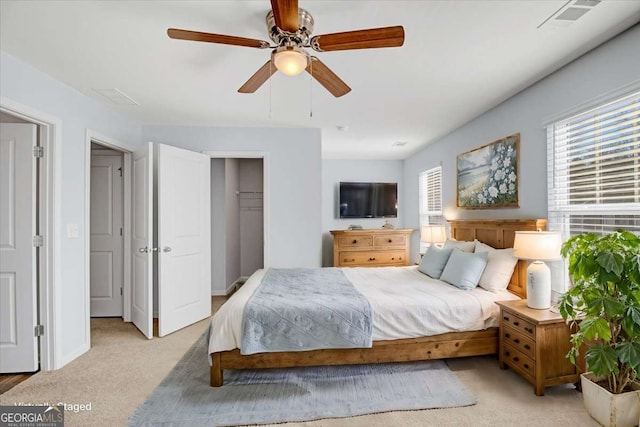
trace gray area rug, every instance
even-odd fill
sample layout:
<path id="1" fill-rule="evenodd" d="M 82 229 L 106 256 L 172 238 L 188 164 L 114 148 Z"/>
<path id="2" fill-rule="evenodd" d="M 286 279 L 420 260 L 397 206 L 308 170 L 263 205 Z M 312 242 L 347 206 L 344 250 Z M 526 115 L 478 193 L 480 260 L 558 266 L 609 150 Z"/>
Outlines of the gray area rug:
<path id="1" fill-rule="evenodd" d="M 224 387 L 214 388 L 209 386 L 209 368 L 205 333 L 188 351 L 169 374 L 129 419 L 129 426 L 218 426 L 272 423 L 345 417 L 391 411 L 458 407 L 476 404 L 476 399 L 456 378 L 443 361 L 437 361 L 261 370 L 226 370 Z"/>

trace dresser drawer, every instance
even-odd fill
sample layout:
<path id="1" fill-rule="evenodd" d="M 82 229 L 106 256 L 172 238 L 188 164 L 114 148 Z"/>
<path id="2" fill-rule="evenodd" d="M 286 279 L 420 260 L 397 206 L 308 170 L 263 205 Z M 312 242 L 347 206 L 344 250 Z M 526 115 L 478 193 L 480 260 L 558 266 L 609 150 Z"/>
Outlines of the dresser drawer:
<path id="1" fill-rule="evenodd" d="M 502 329 L 502 335 L 503 343 L 511 346 L 518 350 L 527 356 L 533 359 L 535 358 L 535 341 L 529 338 L 519 331 L 510 327 L 506 326 Z"/>
<path id="2" fill-rule="evenodd" d="M 513 347 L 507 344 L 503 348 L 503 359 L 505 363 L 515 369 L 520 371 L 527 376 L 531 378 L 535 378 L 535 365 L 534 360 L 530 358 L 521 352 L 517 350 Z"/>
<path id="3" fill-rule="evenodd" d="M 352 265 L 357 266 L 365 266 L 372 265 L 370 266 L 393 265 L 403 265 L 405 262 L 405 255 L 403 251 L 368 252 L 366 253 L 345 251 L 339 253 L 340 266 L 348 266 Z"/>
<path id="4" fill-rule="evenodd" d="M 338 244 L 340 248 L 364 248 L 373 246 L 373 239 L 370 235 L 368 236 L 341 236 L 338 240 Z"/>
<path id="5" fill-rule="evenodd" d="M 390 234 L 383 236 L 374 236 L 374 246 L 395 246 L 404 247 L 406 244 L 406 236 L 402 234 Z"/>
<path id="6" fill-rule="evenodd" d="M 522 333 L 523 335 L 532 339 L 535 339 L 535 328 L 536 328 L 534 324 L 515 315 L 509 312 L 502 311 L 502 320 L 503 324 L 512 328 Z"/>

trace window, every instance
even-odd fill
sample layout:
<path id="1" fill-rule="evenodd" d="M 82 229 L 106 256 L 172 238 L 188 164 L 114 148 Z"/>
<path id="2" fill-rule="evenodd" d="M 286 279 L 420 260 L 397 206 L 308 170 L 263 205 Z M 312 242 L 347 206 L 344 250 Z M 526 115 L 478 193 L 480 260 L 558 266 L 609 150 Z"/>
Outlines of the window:
<path id="1" fill-rule="evenodd" d="M 420 226 L 439 224 L 445 224 L 445 220 L 442 213 L 442 166 L 433 168 L 419 173 L 419 186 Z M 422 253 L 426 249 L 426 245 L 421 242 L 420 247 Z"/>
<path id="2" fill-rule="evenodd" d="M 640 91 L 615 101 L 550 125 L 547 129 L 548 151 L 548 204 L 549 228 L 562 232 L 564 238 L 583 232 L 595 232 L 601 234 L 624 228 L 640 235 Z"/>

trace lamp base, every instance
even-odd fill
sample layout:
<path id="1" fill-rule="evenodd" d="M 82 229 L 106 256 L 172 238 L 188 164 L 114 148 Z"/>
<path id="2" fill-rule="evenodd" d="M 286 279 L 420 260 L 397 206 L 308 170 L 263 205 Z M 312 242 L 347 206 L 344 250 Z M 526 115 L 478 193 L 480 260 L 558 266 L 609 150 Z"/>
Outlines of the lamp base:
<path id="1" fill-rule="evenodd" d="M 535 309 L 548 309 L 551 305 L 551 273 L 549 268 L 543 261 L 534 261 L 527 269 L 527 275 L 528 279 L 527 284 L 527 307 Z"/>

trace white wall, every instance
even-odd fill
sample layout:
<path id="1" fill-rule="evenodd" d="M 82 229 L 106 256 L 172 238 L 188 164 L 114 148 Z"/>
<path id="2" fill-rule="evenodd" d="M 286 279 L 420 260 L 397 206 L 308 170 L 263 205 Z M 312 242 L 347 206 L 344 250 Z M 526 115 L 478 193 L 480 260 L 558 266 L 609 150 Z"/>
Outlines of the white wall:
<path id="1" fill-rule="evenodd" d="M 398 182 L 398 218 L 388 220 L 397 228 L 403 227 L 403 212 L 406 208 L 403 189 L 403 161 L 399 160 L 386 161 L 366 160 L 341 160 L 323 159 L 322 164 L 322 223 L 323 245 L 323 266 L 333 266 L 333 242 L 330 230 L 346 229 L 350 224 L 358 224 L 366 228 L 379 228 L 385 223 L 386 219 L 374 219 L 370 218 L 356 219 L 340 219 L 338 214 L 339 186 L 340 181 L 363 182 Z"/>
<path id="2" fill-rule="evenodd" d="M 197 151 L 246 151 L 267 153 L 268 168 L 269 172 L 267 185 L 270 197 L 270 207 L 265 213 L 270 220 L 269 241 L 270 267 L 319 267 L 321 262 L 322 202 L 318 194 L 321 188 L 321 137 L 319 129 L 247 128 L 222 128 L 167 126 L 142 126 L 143 139 L 176 146 Z"/>
<path id="3" fill-rule="evenodd" d="M 123 117 L 99 103 L 4 52 L 0 52 L 0 93 L 2 97 L 54 117 L 61 121 L 62 141 L 56 141 L 62 163 L 58 167 L 61 192 L 59 203 L 60 235 L 60 252 L 56 254 L 60 266 L 57 299 L 60 303 L 56 310 L 60 323 L 55 325 L 57 364 L 64 364 L 88 349 L 87 314 L 85 310 L 88 288 L 85 282 L 85 231 L 85 184 L 85 131 L 90 129 L 108 137 L 133 146 L 140 144 L 141 129 L 139 125 Z M 67 224 L 79 224 L 80 238 L 70 239 L 66 237 Z"/>
<path id="4" fill-rule="evenodd" d="M 419 223 L 417 194 L 419 172 L 443 163 L 443 201 L 445 217 L 449 219 L 480 218 L 547 218 L 546 133 L 542 123 L 546 118 L 558 114 L 636 81 L 640 78 L 640 24 L 625 32 L 535 84 L 407 159 L 404 164 L 405 227 L 417 227 Z M 521 133 L 519 182 L 520 207 L 515 209 L 477 210 L 461 210 L 456 208 L 456 155 L 517 132 Z M 412 253 L 417 253 L 419 241 L 415 234 L 412 240 Z"/>

